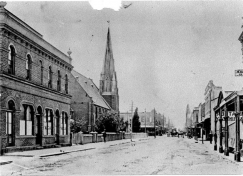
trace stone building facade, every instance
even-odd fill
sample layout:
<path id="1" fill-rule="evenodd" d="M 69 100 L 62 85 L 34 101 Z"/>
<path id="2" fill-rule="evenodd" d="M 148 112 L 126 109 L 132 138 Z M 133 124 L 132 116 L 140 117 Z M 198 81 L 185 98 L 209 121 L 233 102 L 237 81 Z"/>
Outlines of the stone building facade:
<path id="1" fill-rule="evenodd" d="M 70 55 L 69 57 L 51 45 L 43 39 L 42 35 L 36 31 L 13 14 L 3 7 L 7 4 L 2 2 L 0 4 L 0 125 L 1 145 L 2 153 L 25 148 L 34 148 L 44 146 L 49 146 L 69 143 L 70 101 L 71 103 L 71 96 L 68 91 L 69 85 L 69 80 L 72 68 Z"/>

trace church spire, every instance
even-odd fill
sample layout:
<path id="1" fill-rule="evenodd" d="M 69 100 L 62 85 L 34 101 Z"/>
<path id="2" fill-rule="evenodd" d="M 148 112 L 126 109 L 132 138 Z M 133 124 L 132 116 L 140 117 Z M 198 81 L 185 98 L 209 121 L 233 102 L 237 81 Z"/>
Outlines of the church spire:
<path id="1" fill-rule="evenodd" d="M 110 78 L 112 77 L 114 70 L 114 64 L 113 53 L 111 41 L 110 30 L 110 28 L 108 28 L 107 38 L 106 49 L 104 61 L 104 66 L 103 68 L 104 74 L 108 74 Z"/>
<path id="2" fill-rule="evenodd" d="M 119 98 L 117 84 L 117 79 L 115 70 L 115 66 L 114 62 L 112 46 L 111 39 L 110 31 L 110 27 L 108 27 L 107 37 L 105 53 L 104 61 L 102 71 L 100 77 L 100 92 L 102 95 L 107 101 L 109 103 L 113 110 L 119 110 Z M 113 100 L 111 102 L 111 95 Z"/>

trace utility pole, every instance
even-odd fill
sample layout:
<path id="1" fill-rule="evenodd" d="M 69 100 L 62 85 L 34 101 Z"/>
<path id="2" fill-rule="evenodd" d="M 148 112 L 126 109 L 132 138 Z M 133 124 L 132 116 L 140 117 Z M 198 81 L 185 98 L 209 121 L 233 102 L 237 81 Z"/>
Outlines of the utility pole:
<path id="1" fill-rule="evenodd" d="M 131 123 L 131 142 L 132 140 L 132 136 L 133 128 L 132 130 L 133 126 L 132 127 L 133 123 L 133 102 L 132 100 L 131 111 L 131 117 L 130 121 L 131 119 L 130 125 Z"/>
<path id="2" fill-rule="evenodd" d="M 154 138 L 156 138 L 156 133 L 155 120 L 155 107 L 154 109 Z"/>
<path id="3" fill-rule="evenodd" d="M 129 121 L 128 114 L 128 110 L 127 112 L 127 132 L 129 132 Z"/>
<path id="4" fill-rule="evenodd" d="M 131 111 L 131 132 L 133 132 L 133 102 L 132 100 Z"/>
<path id="5" fill-rule="evenodd" d="M 145 109 L 145 134 L 146 132 L 146 107 Z"/>

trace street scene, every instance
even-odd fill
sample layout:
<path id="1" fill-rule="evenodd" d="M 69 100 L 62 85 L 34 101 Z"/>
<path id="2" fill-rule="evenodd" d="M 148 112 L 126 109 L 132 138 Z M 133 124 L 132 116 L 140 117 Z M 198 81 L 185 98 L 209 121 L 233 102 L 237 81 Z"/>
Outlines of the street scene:
<path id="1" fill-rule="evenodd" d="M 163 175 L 176 175 L 201 174 L 206 175 L 210 174 L 214 175 L 233 174 L 242 174 L 242 164 L 236 164 L 232 161 L 224 158 L 214 152 L 211 145 L 207 142 L 203 144 L 199 142 L 195 144 L 195 140 L 185 138 L 159 136 L 156 138 L 150 137 L 136 140 L 134 146 L 131 145 L 131 142 L 126 140 L 122 142 L 116 143 L 111 142 L 92 145 L 91 147 L 96 147 L 94 149 L 66 154 L 46 157 L 41 158 L 37 157 L 31 157 L 11 156 L 16 158 L 12 164 L 1 166 L 1 174 L 4 175 L 81 175 L 105 175 L 109 174 L 114 175 Z M 22 152 L 22 155 L 29 153 L 27 152 Z M 10 156 L 4 156 L 10 158 Z"/>
<path id="2" fill-rule="evenodd" d="M 0 2 L 0 176 L 15 175 L 220 175 L 243 175 L 243 135 L 243 1 L 169 1 L 88 0 L 84 1 L 25 1 Z"/>

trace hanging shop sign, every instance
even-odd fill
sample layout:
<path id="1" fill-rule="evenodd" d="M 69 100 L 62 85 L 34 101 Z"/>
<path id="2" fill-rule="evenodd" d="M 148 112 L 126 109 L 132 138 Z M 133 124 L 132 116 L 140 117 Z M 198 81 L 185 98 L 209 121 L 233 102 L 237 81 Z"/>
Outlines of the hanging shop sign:
<path id="1" fill-rule="evenodd" d="M 243 76 L 243 69 L 237 69 L 239 70 L 235 70 L 235 76 Z"/>
<path id="2" fill-rule="evenodd" d="M 236 117 L 235 119 L 235 111 L 228 111 L 228 121 L 235 121 Z M 224 122 L 225 113 L 226 112 L 222 111 L 222 119 Z M 240 113 L 240 121 L 242 121 L 243 120 L 243 116 L 241 111 Z M 219 120 L 220 116 L 218 112 L 216 115 L 216 120 Z"/>

